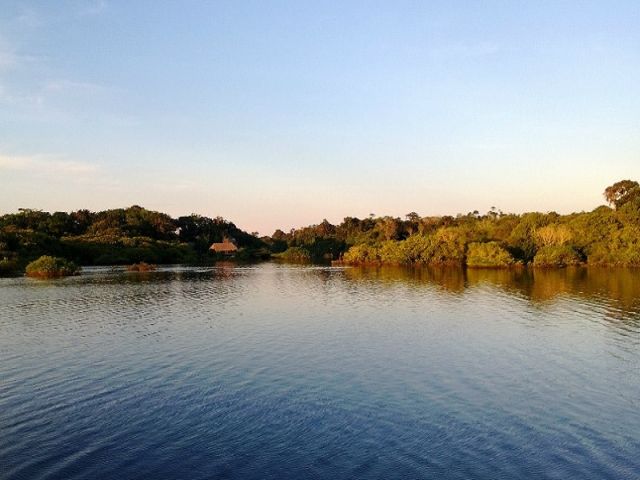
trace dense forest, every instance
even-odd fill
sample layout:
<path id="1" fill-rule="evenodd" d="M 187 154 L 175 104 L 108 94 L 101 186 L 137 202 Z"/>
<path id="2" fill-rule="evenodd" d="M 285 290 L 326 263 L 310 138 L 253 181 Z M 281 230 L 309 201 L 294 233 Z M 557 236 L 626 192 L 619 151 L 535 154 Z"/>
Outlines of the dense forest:
<path id="1" fill-rule="evenodd" d="M 278 230 L 266 240 L 278 257 L 291 261 L 318 261 L 324 259 L 339 260 L 347 264 L 409 264 L 454 265 L 473 267 L 503 267 L 531 265 L 541 267 L 561 267 L 581 264 L 615 266 L 640 266 L 640 186 L 636 181 L 623 180 L 607 188 L 603 195 L 611 207 L 601 206 L 592 211 L 562 215 L 553 212 L 541 213 L 507 214 L 493 207 L 485 215 L 476 211 L 455 216 L 422 217 L 413 212 L 406 215 L 404 219 L 392 217 L 346 218 L 338 225 L 333 225 L 325 220 L 320 224 L 293 230 L 287 233 Z"/>
<path id="2" fill-rule="evenodd" d="M 210 218 L 194 214 L 173 219 L 168 214 L 147 210 L 136 205 L 125 209 L 117 209 L 95 212 L 80 210 L 69 213 L 63 212 L 50 213 L 37 210 L 22 209 L 17 213 L 0 216 L 0 275 L 23 271 L 27 263 L 43 255 L 67 258 L 80 265 L 122 265 L 140 262 L 157 263 L 204 263 L 217 259 L 209 249 L 213 242 L 220 242 L 225 237 L 233 238 L 240 249 L 238 258 L 254 258 L 270 254 L 265 244 L 255 236 L 241 230 L 232 223 L 220 217 Z"/>
<path id="3" fill-rule="evenodd" d="M 209 263 L 219 258 L 209 250 L 210 245 L 226 237 L 233 238 L 239 248 L 236 258 L 240 260 L 273 257 L 284 261 L 303 262 L 321 262 L 336 261 L 348 264 L 407 264 L 452 265 L 472 267 L 560 267 L 584 264 L 610 266 L 640 266 L 640 185 L 635 181 L 623 180 L 607 188 L 603 194 L 610 206 L 601 206 L 592 211 L 561 215 L 554 212 L 540 213 L 508 214 L 494 208 L 482 215 L 477 211 L 455 216 L 422 217 L 413 211 L 402 218 L 372 215 L 363 219 L 348 217 L 336 226 L 325 220 L 319 224 L 284 232 L 279 229 L 270 236 L 261 238 L 241 230 L 222 217 L 210 218 L 193 214 L 175 219 L 166 214 L 136 206 L 99 212 L 84 210 L 51 213 L 27 209 L 0 217 L 0 274 L 22 273 L 27 263 L 43 255 L 62 257 L 81 265 L 114 265 L 140 262 L 159 263 Z"/>

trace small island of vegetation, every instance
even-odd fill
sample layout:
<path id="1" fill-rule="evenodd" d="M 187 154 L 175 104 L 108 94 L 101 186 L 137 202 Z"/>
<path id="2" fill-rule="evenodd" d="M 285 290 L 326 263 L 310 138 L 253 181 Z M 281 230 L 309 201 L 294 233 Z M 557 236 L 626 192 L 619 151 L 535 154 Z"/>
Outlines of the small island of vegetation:
<path id="1" fill-rule="evenodd" d="M 73 263 L 63 258 L 55 257 L 45 255 L 29 263 L 26 267 L 26 275 L 30 277 L 41 278 L 55 278 L 76 275 L 80 272 L 80 268 Z"/>
<path id="2" fill-rule="evenodd" d="M 126 271 L 133 272 L 148 272 L 157 270 L 157 265 L 144 262 L 139 262 L 128 266 Z"/>

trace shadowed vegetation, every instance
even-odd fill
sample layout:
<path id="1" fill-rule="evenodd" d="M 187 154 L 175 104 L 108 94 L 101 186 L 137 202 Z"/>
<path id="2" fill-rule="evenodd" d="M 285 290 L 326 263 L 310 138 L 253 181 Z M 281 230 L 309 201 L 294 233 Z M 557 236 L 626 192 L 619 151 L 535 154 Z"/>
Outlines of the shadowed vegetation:
<path id="1" fill-rule="evenodd" d="M 194 263 L 207 263 L 218 258 L 208 249 L 213 242 L 220 242 L 225 237 L 232 237 L 239 248 L 238 257 L 250 259 L 259 254 L 264 255 L 265 245 L 260 239 L 239 229 L 232 223 L 220 217 L 210 218 L 194 214 L 175 219 L 166 214 L 148 210 L 138 206 L 128 208 L 93 212 L 86 210 L 50 213 L 37 210 L 22 209 L 17 213 L 0 216 L 0 274 L 7 275 L 24 272 L 26 264 L 43 255 L 67 258 L 80 265 L 129 265 L 141 262 L 149 264 Z"/>

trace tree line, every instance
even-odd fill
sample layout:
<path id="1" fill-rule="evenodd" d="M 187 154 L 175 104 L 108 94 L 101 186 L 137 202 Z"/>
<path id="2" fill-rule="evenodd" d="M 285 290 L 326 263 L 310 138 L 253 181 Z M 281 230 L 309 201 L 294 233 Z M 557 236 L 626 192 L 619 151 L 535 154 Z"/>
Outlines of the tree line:
<path id="1" fill-rule="evenodd" d="M 128 208 L 107 210 L 98 212 L 83 210 L 51 213 L 32 209 L 21 209 L 16 213 L 0 216 L 0 274 L 23 270 L 27 263 L 43 255 L 50 255 L 67 258 L 81 265 L 121 265 L 139 262 L 158 263 L 199 263 L 216 257 L 208 252 L 212 242 L 220 242 L 225 237 L 233 238 L 246 257 L 268 253 L 261 239 L 238 228 L 235 224 L 220 217 L 212 218 L 195 214 L 174 218 L 164 213 L 148 210 L 136 205 Z"/>
<path id="2" fill-rule="evenodd" d="M 271 236 L 259 238 L 238 228 L 235 224 L 220 217 L 211 218 L 195 214 L 174 218 L 164 213 L 148 210 L 138 206 L 94 212 L 83 210 L 50 213 L 31 209 L 21 209 L 17 212 L 0 216 L 0 274 L 22 271 L 27 263 L 43 255 L 60 256 L 81 265 L 114 265 L 141 262 L 156 263 L 196 263 L 209 262 L 218 258 L 208 250 L 210 245 L 227 237 L 233 238 L 240 249 L 236 257 L 250 259 L 273 257 L 287 261 L 304 262 L 321 262 L 336 261 L 348 264 L 406 264 L 451 265 L 474 267 L 510 267 L 530 265 L 544 267 L 561 267 L 575 265 L 640 266 L 640 186 L 637 181 L 623 180 L 606 188 L 603 195 L 610 206 L 600 206 L 592 211 L 568 214 L 534 212 L 521 214 L 505 213 L 493 207 L 484 214 L 475 211 L 455 216 L 421 216 L 413 211 L 403 218 L 388 216 L 376 217 L 373 213 L 365 218 L 347 217 L 337 226 L 327 221 L 286 232 L 277 229 Z"/>
<path id="3" fill-rule="evenodd" d="M 615 266 L 640 266 L 640 187 L 637 181 L 623 180 L 605 188 L 604 196 L 610 206 L 600 206 L 592 211 L 561 215 L 555 212 L 514 214 L 505 213 L 493 207 L 485 215 L 475 211 L 455 216 L 436 216 L 422 217 L 413 211 L 403 218 L 371 215 L 363 219 L 347 217 L 337 226 L 325 220 L 319 224 L 285 232 L 278 230 L 270 237 L 264 239 L 279 258 L 294 261 L 338 260 L 348 264 L 408 264 L 453 265 L 476 267 L 502 267 L 532 265 L 542 267 L 561 267 L 581 264 Z"/>

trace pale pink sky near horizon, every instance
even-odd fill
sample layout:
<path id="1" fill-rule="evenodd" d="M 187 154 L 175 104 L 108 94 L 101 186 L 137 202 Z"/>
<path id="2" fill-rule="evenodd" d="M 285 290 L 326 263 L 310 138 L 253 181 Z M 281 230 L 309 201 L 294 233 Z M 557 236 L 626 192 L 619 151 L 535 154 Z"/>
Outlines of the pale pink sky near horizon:
<path id="1" fill-rule="evenodd" d="M 148 177 L 120 179 L 116 173 L 111 178 L 99 169 L 86 169 L 76 164 L 69 163 L 54 167 L 55 172 L 42 167 L 4 169 L 3 175 L 10 175 L 11 181 L 4 185 L 0 213 L 13 213 L 19 208 L 32 208 L 50 211 L 70 211 L 84 208 L 99 210 L 137 205 L 168 213 L 174 217 L 195 213 L 214 217 L 219 215 L 247 231 L 257 231 L 263 235 L 272 233 L 277 228 L 287 230 L 321 222 L 325 218 L 337 224 L 346 216 L 367 217 L 370 213 L 403 217 L 413 210 L 422 216 L 439 215 L 452 215 L 478 210 L 484 213 L 494 206 L 508 213 L 521 213 L 529 211 L 553 211 L 564 213 L 593 209 L 605 203 L 602 192 L 606 186 L 620 179 L 630 177 L 622 168 L 617 175 L 583 177 L 581 182 L 570 178 L 570 172 L 562 172 L 562 188 L 557 187 L 558 183 L 533 170 L 514 175 L 513 181 L 507 183 L 478 175 L 477 181 L 472 175 L 448 181 L 444 178 L 424 182 L 424 188 L 416 178 L 405 181 L 402 173 L 386 173 L 387 182 L 383 187 L 377 182 L 369 185 L 366 178 L 352 182 L 345 179 L 332 182 L 330 178 L 319 181 L 291 178 L 289 187 L 274 191 L 272 181 L 267 177 L 249 182 L 212 182 L 209 188 L 202 186 L 210 183 L 205 180 L 180 178 L 173 182 L 162 183 Z M 27 190 L 34 180 L 42 183 L 38 191 Z M 66 170 L 62 177 L 59 170 Z"/>

